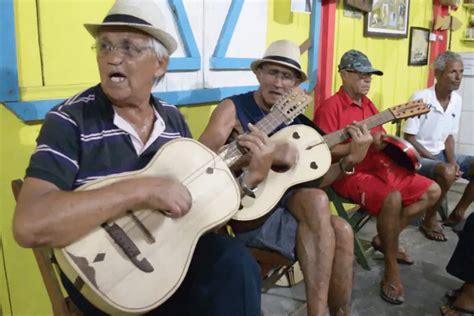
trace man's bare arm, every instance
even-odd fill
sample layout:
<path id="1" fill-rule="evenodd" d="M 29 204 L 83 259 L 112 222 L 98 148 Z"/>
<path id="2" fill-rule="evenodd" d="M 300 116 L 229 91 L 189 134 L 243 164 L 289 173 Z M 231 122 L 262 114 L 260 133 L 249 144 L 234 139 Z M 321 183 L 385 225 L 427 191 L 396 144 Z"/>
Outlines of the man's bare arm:
<path id="1" fill-rule="evenodd" d="M 233 129 L 237 126 L 236 116 L 236 112 L 234 104 L 231 100 L 228 99 L 221 102 L 216 108 L 213 112 L 210 119 L 208 124 L 201 136 L 200 135 L 199 141 L 214 151 L 218 152 L 220 148 L 224 145 L 230 136 Z"/>
<path id="2" fill-rule="evenodd" d="M 61 190 L 53 184 L 36 178 L 26 178 L 21 191 L 14 215 L 13 228 L 15 238 L 19 244 L 25 247 L 36 247 L 40 246 L 61 247 L 68 245 L 108 220 L 124 215 L 127 210 L 146 208 L 169 211 L 168 216 L 177 217 L 184 215 L 191 206 L 191 198 L 187 189 L 174 179 L 169 178 L 147 177 L 121 181 L 95 190 L 70 192 Z"/>
<path id="3" fill-rule="evenodd" d="M 414 147 L 419 153 L 422 157 L 429 159 L 436 160 L 436 159 L 422 144 L 418 143 L 416 139 L 416 135 L 407 133 L 405 131 L 404 138 L 404 139 L 411 143 Z"/>
<path id="4" fill-rule="evenodd" d="M 456 164 L 455 147 L 455 141 L 453 136 L 451 135 L 449 135 L 446 140 L 445 143 L 445 151 L 447 162 L 452 164 Z"/>

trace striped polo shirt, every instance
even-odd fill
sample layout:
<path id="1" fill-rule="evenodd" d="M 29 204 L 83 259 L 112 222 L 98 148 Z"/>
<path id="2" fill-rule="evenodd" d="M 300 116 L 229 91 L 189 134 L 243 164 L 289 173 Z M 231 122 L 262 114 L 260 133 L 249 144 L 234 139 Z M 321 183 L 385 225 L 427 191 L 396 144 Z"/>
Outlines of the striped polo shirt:
<path id="1" fill-rule="evenodd" d="M 165 129 L 154 142 L 138 155 L 134 147 L 129 133 L 114 124 L 114 109 L 99 84 L 65 101 L 48 112 L 37 140 L 37 147 L 31 158 L 29 166 L 26 171 L 26 176 L 41 179 L 54 184 L 62 190 L 73 190 L 88 182 L 101 177 L 113 174 L 143 169 L 162 145 L 173 139 L 183 137 L 191 137 L 191 133 L 182 115 L 176 107 L 152 96 L 149 99 L 165 123 Z"/>

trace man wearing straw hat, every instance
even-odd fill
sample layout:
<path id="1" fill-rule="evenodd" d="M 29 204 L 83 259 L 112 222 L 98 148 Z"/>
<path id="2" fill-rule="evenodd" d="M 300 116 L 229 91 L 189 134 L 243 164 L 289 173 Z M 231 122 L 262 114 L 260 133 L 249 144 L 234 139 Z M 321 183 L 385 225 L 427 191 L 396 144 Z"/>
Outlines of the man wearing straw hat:
<path id="1" fill-rule="evenodd" d="M 101 80 L 99 84 L 67 100 L 54 108 L 47 114 L 37 141 L 36 151 L 32 155 L 13 221 L 14 234 L 18 243 L 25 247 L 64 247 L 81 238 L 103 223 L 125 215 L 128 210 L 141 209 L 160 210 L 166 217 L 179 218 L 189 212 L 192 202 L 189 190 L 175 178 L 152 176 L 122 180 L 95 190 L 73 191 L 81 185 L 103 176 L 141 169 L 147 164 L 162 145 L 175 138 L 191 136 L 184 118 L 176 108 L 151 95 L 152 88 L 165 75 L 170 55 L 177 49 L 177 43 L 164 27 L 158 1 L 144 0 L 117 0 L 101 24 L 84 25 L 96 41 L 97 61 Z M 199 239 L 186 276 L 177 290 L 169 299 L 152 311 L 152 315 L 260 315 L 260 269 L 245 247 L 233 238 L 209 233 Z M 266 136 L 257 131 L 240 139 L 240 145 L 249 147 L 255 160 L 250 176 L 268 171 L 273 147 L 269 144 L 255 153 L 256 142 L 268 144 Z M 85 299 L 68 279 L 62 274 L 63 284 L 72 299 L 85 315 L 99 315 L 104 314 Z M 140 293 L 140 289 L 126 289 L 131 292 Z"/>
<path id="2" fill-rule="evenodd" d="M 268 218 L 260 227 L 238 234 L 239 238 L 245 241 L 247 245 L 273 250 L 293 260 L 298 259 L 303 272 L 309 315 L 325 315 L 328 307 L 332 315 L 349 315 L 352 286 L 353 238 L 351 227 L 343 220 L 330 214 L 328 198 L 323 190 L 311 188 L 289 190 Z M 234 130 L 241 134 L 252 129 L 254 124 L 264 117 L 279 98 L 291 89 L 297 86 L 306 79 L 306 74 L 301 70 L 299 49 L 292 41 L 280 40 L 272 43 L 264 53 L 264 57 L 253 62 L 251 66 L 259 83 L 259 89 L 244 94 L 233 96 L 222 101 L 213 112 L 209 124 L 200 138 L 202 142 L 217 152 L 228 140 Z M 338 165 L 333 165 L 320 182 L 321 186 L 327 185 L 333 180 L 345 172 L 349 172 L 358 161 L 362 160 L 371 141 L 371 137 L 366 127 L 349 126 L 348 131 L 355 139 L 352 153 Z M 274 153 L 273 164 L 287 166 L 293 165 L 297 160 L 296 151 L 289 145 L 277 145 Z M 267 175 L 262 173 L 259 179 L 243 171 L 240 180 L 249 191 L 258 188 L 258 182 Z M 294 120 L 293 124 L 307 124 L 308 119 L 301 115 Z"/>

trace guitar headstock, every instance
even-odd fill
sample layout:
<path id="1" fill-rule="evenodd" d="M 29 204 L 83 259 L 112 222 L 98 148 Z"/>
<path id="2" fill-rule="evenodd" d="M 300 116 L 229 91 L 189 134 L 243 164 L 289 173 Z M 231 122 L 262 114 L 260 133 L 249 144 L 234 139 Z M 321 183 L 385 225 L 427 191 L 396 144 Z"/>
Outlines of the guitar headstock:
<path id="1" fill-rule="evenodd" d="M 403 119 L 412 117 L 427 113 L 431 110 L 430 109 L 426 103 L 424 103 L 422 99 L 417 99 L 419 100 L 415 100 L 389 108 L 389 110 L 393 115 L 396 119 Z"/>
<path id="2" fill-rule="evenodd" d="M 272 111 L 277 110 L 284 116 L 286 125 L 287 124 L 291 123 L 295 117 L 304 112 L 307 106 L 310 102 L 311 98 L 308 94 L 301 89 L 297 87 L 297 88 L 292 89 L 281 97 L 277 101 L 272 108 Z"/>

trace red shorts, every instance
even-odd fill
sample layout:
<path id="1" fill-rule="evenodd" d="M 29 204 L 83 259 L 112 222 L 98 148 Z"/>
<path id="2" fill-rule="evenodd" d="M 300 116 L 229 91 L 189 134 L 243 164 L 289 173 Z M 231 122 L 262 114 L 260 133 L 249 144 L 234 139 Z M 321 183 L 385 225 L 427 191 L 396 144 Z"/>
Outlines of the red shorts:
<path id="1" fill-rule="evenodd" d="M 389 193 L 398 191 L 401 195 L 403 207 L 410 205 L 419 200 L 433 183 L 433 181 L 399 166 L 389 158 L 387 156 L 379 154 L 370 156 L 370 161 L 364 160 L 360 167 L 356 168 L 356 173 L 345 177 L 335 182 L 333 187 L 338 194 L 362 206 L 372 215 L 377 216 L 381 209 L 385 199 Z"/>

